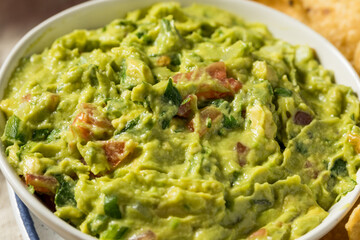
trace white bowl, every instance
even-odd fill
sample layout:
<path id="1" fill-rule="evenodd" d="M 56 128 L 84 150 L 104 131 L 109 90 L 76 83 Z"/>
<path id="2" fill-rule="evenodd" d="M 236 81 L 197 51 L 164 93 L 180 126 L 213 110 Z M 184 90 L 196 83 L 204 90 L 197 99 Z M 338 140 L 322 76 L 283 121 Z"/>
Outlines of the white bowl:
<path id="1" fill-rule="evenodd" d="M 2 98 L 9 79 L 20 58 L 35 53 L 41 52 L 45 47 L 49 47 L 55 39 L 75 29 L 83 28 L 90 29 L 101 27 L 116 18 L 124 17 L 125 13 L 129 11 L 151 5 L 159 0 L 99 0 L 84 3 L 68 9 L 50 18 L 31 30 L 19 41 L 5 61 L 0 71 L 0 99 Z M 349 63 L 339 52 L 336 48 L 325 39 L 301 23 L 281 13 L 256 3 L 248 1 L 230 0 L 199 0 L 195 2 L 214 5 L 231 12 L 242 17 L 247 21 L 255 21 L 265 23 L 276 37 L 294 44 L 307 44 L 315 49 L 321 62 L 325 67 L 334 71 L 337 83 L 343 84 L 352 87 L 356 93 L 360 95 L 360 82 L 358 76 Z M 3 145 L 1 147 L 0 167 L 7 180 L 22 200 L 37 217 L 63 237 L 67 239 L 95 239 L 81 232 L 56 216 L 38 200 L 27 191 L 24 184 L 6 160 Z M 360 192 L 360 185 L 357 185 L 353 191 L 349 193 L 330 209 L 330 214 L 320 225 L 305 235 L 298 240 L 317 240 L 332 229 L 345 215 L 355 202 Z M 4 128 L 4 118 L 0 113 L 0 131 Z M 194 0 L 178 0 L 184 5 L 190 5 Z M 360 170 L 357 176 L 358 183 L 360 180 Z"/>

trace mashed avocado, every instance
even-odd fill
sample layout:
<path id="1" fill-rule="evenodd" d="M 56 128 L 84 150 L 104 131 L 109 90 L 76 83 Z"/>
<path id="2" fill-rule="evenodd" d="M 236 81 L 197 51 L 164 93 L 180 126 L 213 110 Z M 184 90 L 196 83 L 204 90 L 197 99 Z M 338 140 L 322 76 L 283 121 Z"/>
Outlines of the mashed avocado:
<path id="1" fill-rule="evenodd" d="M 0 103 L 0 109 L 8 116 L 2 140 L 10 163 L 27 184 L 30 190 L 46 202 L 55 214 L 87 234 L 103 239 L 162 240 L 183 239 L 206 240 L 237 239 L 294 239 L 303 235 L 318 225 L 328 215 L 327 210 L 345 194 L 354 188 L 357 170 L 360 165 L 360 129 L 356 125 L 359 121 L 359 100 L 349 87 L 334 84 L 334 74 L 320 65 L 313 50 L 307 46 L 295 46 L 273 37 L 263 24 L 249 23 L 229 13 L 213 7 L 195 4 L 182 9 L 178 3 L 160 3 L 147 8 L 131 12 L 123 19 L 117 19 L 101 29 L 91 30 L 77 30 L 56 40 L 51 47 L 40 53 L 22 59 L 12 76 L 4 98 Z"/>

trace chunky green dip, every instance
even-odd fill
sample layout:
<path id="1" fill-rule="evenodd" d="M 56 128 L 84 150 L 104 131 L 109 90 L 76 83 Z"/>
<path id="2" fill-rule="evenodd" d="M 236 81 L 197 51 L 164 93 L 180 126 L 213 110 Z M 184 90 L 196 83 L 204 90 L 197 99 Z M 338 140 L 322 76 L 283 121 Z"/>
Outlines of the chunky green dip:
<path id="1" fill-rule="evenodd" d="M 295 46 L 273 37 L 263 24 L 248 23 L 229 13 L 210 6 L 197 5 L 181 8 L 178 3 L 160 3 L 151 7 L 128 13 L 125 19 L 119 19 L 98 30 L 77 30 L 56 40 L 51 47 L 38 54 L 22 59 L 12 76 L 4 98 L 0 104 L 1 110 L 8 116 L 2 140 L 10 163 L 23 178 L 30 190 L 46 202 L 56 215 L 86 233 L 102 239 L 183 239 L 206 240 L 235 239 L 294 239 L 303 235 L 318 225 L 328 214 L 327 210 L 342 196 L 354 188 L 357 169 L 360 164 L 360 151 L 359 100 L 349 87 L 334 84 L 333 74 L 320 65 L 313 50 L 307 46 Z"/>

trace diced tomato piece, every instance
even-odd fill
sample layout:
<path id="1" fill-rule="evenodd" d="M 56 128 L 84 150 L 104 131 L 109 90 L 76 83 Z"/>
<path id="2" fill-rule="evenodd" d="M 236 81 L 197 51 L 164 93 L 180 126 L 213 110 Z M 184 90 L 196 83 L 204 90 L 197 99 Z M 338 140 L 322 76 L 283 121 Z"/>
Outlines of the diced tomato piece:
<path id="1" fill-rule="evenodd" d="M 196 93 L 196 95 L 200 100 L 215 99 L 227 97 L 232 96 L 240 90 L 242 86 L 241 82 L 233 78 L 228 78 L 226 72 L 226 67 L 224 62 L 217 62 L 211 64 L 207 67 L 193 72 L 183 73 L 176 74 L 173 78 L 175 83 L 183 81 L 196 81 L 200 78 L 202 74 L 208 74 L 212 78 L 217 81 L 219 85 L 226 89 L 226 91 L 219 91 L 218 86 L 214 85 L 215 86 L 206 84 L 200 85 Z"/>
<path id="2" fill-rule="evenodd" d="M 182 81 L 182 79 L 186 80 L 190 80 L 192 77 L 194 73 L 195 72 L 188 72 L 186 73 L 179 73 L 173 76 L 172 78 L 174 82 L 174 83 L 178 83 L 178 82 Z M 199 77 L 200 77 L 200 74 L 195 74 Z"/>
<path id="3" fill-rule="evenodd" d="M 193 120 L 189 122 L 187 126 L 190 131 L 193 132 L 195 131 Z"/>
<path id="4" fill-rule="evenodd" d="M 230 90 L 230 91 L 229 95 L 233 95 L 239 91 L 241 89 L 242 85 L 239 81 L 233 78 L 228 78 L 226 72 L 226 66 L 224 62 L 215 62 L 217 63 L 210 64 L 205 70 L 212 78 L 217 79 L 219 80 L 222 85 L 226 88 Z"/>
<path id="5" fill-rule="evenodd" d="M 236 93 L 240 91 L 239 90 L 243 87 L 242 86 L 241 82 L 233 78 L 227 78 L 225 82 L 225 84 L 228 86 L 226 87 L 232 90 L 232 92 Z"/>
<path id="6" fill-rule="evenodd" d="M 149 230 L 139 235 L 132 236 L 129 240 L 156 240 L 157 238 L 156 234 L 153 232 Z"/>
<path id="7" fill-rule="evenodd" d="M 353 145 L 354 149 L 356 152 L 357 153 L 359 154 L 360 152 L 360 136 L 358 135 L 356 135 L 351 133 L 349 134 L 348 135 L 348 140 L 351 145 Z"/>
<path id="8" fill-rule="evenodd" d="M 242 166 L 246 165 L 247 162 L 246 157 L 249 151 L 249 148 L 241 143 L 242 142 L 237 142 L 236 146 L 235 147 L 236 153 L 237 151 L 238 162 L 240 166 Z"/>
<path id="9" fill-rule="evenodd" d="M 220 110 L 212 106 L 207 106 L 209 107 L 206 107 L 200 111 L 200 121 L 199 126 L 194 126 L 194 119 L 191 120 L 188 125 L 189 130 L 194 132 L 195 131 L 199 133 L 200 137 L 204 135 L 210 130 L 214 129 L 222 119 L 223 116 Z"/>
<path id="10" fill-rule="evenodd" d="M 51 195 L 55 194 L 59 183 L 58 182 L 56 178 L 51 176 L 38 175 L 30 174 L 26 174 L 25 177 L 25 181 L 27 185 L 29 185 L 33 186 L 35 191 L 39 193 L 41 193 Z"/>
<path id="11" fill-rule="evenodd" d="M 110 120 L 96 108 L 93 104 L 87 103 L 82 103 L 80 113 L 76 116 L 71 126 L 71 130 L 75 136 L 77 136 L 82 139 L 86 141 L 97 139 L 105 139 L 112 135 L 113 131 L 114 130 Z"/>
<path id="12" fill-rule="evenodd" d="M 224 62 L 216 62 L 209 65 L 209 66 L 205 68 L 205 70 L 212 78 L 217 79 L 221 81 L 224 81 L 227 77 L 226 70 L 226 66 Z"/>
<path id="13" fill-rule="evenodd" d="M 125 142 L 106 142 L 103 147 L 105 151 L 106 156 L 108 161 L 112 167 L 116 167 L 126 156 L 124 156 Z"/>
<path id="14" fill-rule="evenodd" d="M 188 95 L 183 101 L 183 102 L 179 107 L 177 115 L 178 116 L 186 118 L 190 117 L 193 112 L 193 110 L 197 109 L 197 97 L 194 95 Z"/>
<path id="15" fill-rule="evenodd" d="M 261 237 L 266 237 L 267 235 L 267 230 L 264 228 L 262 228 L 253 233 L 249 236 L 249 239 Z"/>
<path id="16" fill-rule="evenodd" d="M 121 141 L 106 141 L 103 146 L 104 152 L 105 150 L 106 157 L 111 167 L 114 168 L 123 161 L 124 161 L 129 154 L 133 152 L 137 145 L 136 143 L 132 142 L 128 142 L 128 143 Z"/>
<path id="17" fill-rule="evenodd" d="M 23 102 L 24 101 L 25 101 L 29 102 L 31 99 L 31 94 L 29 93 L 25 95 L 22 97 Z"/>
<path id="18" fill-rule="evenodd" d="M 48 109 L 51 111 L 55 111 L 60 101 L 60 96 L 56 94 L 51 94 L 50 97 L 50 103 L 48 105 Z"/>

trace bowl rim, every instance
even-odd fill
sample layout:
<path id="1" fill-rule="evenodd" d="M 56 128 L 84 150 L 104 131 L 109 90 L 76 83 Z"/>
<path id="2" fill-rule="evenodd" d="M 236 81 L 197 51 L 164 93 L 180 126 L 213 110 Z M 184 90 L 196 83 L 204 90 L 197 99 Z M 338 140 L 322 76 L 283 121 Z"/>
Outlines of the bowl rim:
<path id="1" fill-rule="evenodd" d="M 69 239 L 96 239 L 91 236 L 80 231 L 55 215 L 33 195 L 27 190 L 25 185 L 7 160 L 4 147 L 1 143 L 0 145 L 0 168 L 6 179 L 11 186 L 28 208 L 42 221 L 64 238 Z M 82 11 L 86 12 L 90 8 L 95 7 L 99 5 L 120 2 L 124 4 L 130 0 L 93 0 L 76 5 L 60 12 L 40 23 L 25 34 L 16 44 L 12 49 L 6 58 L 0 69 L 0 86 L 7 86 L 9 78 L 18 64 L 21 57 L 25 56 L 33 44 L 41 38 L 43 34 L 46 34 L 45 30 L 67 18 Z M 312 35 L 329 48 L 344 66 L 346 70 L 356 81 L 355 83 L 360 90 L 360 81 L 359 77 L 351 65 L 339 51 L 326 39 L 302 23 L 278 11 L 252 1 L 223 0 L 222 2 L 260 9 L 272 15 L 278 15 L 278 17 L 298 27 L 303 31 L 311 32 Z M 342 198 L 342 201 L 345 197 L 349 200 L 346 207 L 343 207 L 342 211 L 338 211 L 333 214 L 334 221 L 330 222 L 319 231 L 313 231 L 320 227 L 322 223 L 311 231 L 299 238 L 299 240 L 312 239 L 318 239 L 331 230 L 346 214 L 351 208 L 360 194 L 360 184 L 357 184 L 354 190 Z M 214 5 L 220 8 L 219 4 L 220 0 L 199 0 L 195 2 L 205 4 Z M 141 3 L 144 7 L 162 1 L 156 0 L 151 0 L 146 2 L 139 0 L 132 0 L 134 2 Z M 182 5 L 187 5 L 193 1 L 188 0 L 176 0 Z M 0 99 L 2 99 L 5 87 L 0 90 Z M 359 182 L 360 178 L 360 169 L 357 175 L 357 181 Z M 270 28 L 270 24 L 264 23 L 266 25 Z M 245 18 L 246 21 L 250 21 Z"/>

